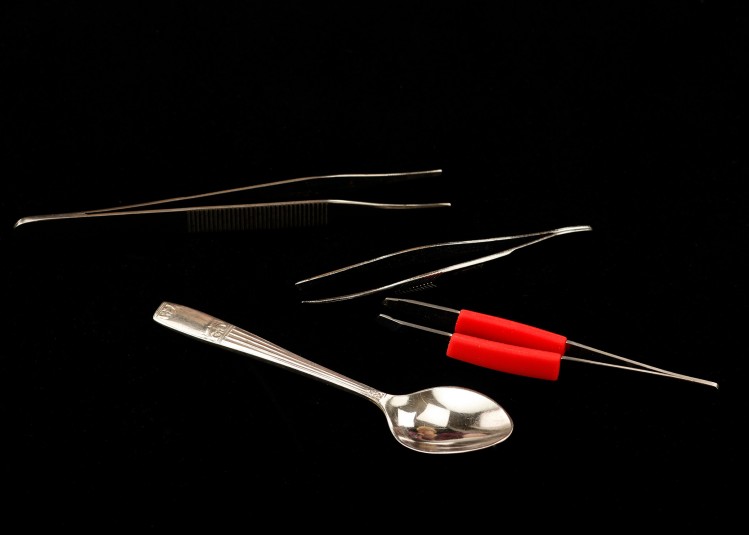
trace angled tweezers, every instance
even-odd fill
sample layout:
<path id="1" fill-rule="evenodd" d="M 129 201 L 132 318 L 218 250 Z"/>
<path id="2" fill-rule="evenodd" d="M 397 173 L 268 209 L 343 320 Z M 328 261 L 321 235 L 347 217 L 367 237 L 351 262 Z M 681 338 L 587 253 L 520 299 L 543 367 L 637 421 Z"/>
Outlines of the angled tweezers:
<path id="1" fill-rule="evenodd" d="M 301 290 L 320 294 L 328 290 L 319 288 L 337 285 L 338 289 L 332 296 L 305 298 L 302 303 L 329 303 L 353 299 L 392 290 L 400 292 L 421 290 L 434 286 L 436 279 L 450 273 L 465 270 L 508 255 L 517 250 L 556 236 L 572 233 L 592 230 L 591 226 L 569 226 L 546 231 L 510 236 L 429 244 L 398 251 L 350 265 L 296 282 L 296 287 Z M 512 240 L 515 245 L 496 251 L 486 253 L 497 245 Z M 447 257 L 462 257 L 463 259 L 454 263 L 445 264 Z M 417 274 L 408 275 L 402 273 L 407 269 Z M 365 284 L 365 289 L 360 289 Z"/>
<path id="2" fill-rule="evenodd" d="M 328 207 L 336 205 L 342 205 L 363 208 L 401 210 L 449 207 L 450 203 L 441 202 L 423 203 L 387 203 L 319 197 L 277 201 L 246 203 L 207 203 L 207 199 L 247 192 L 262 193 L 268 190 L 295 190 L 298 198 L 300 190 L 303 195 L 313 196 L 330 187 L 352 188 L 365 185 L 382 184 L 413 179 L 439 176 L 442 171 L 437 169 L 424 171 L 387 173 L 319 175 L 278 181 L 191 195 L 100 209 L 22 217 L 15 223 L 14 228 L 32 223 L 77 220 L 100 220 L 104 218 L 123 218 L 128 220 L 145 217 L 152 224 L 157 224 L 155 216 L 167 216 L 170 222 L 176 221 L 189 231 L 215 231 L 289 227 L 326 224 L 328 220 Z"/>

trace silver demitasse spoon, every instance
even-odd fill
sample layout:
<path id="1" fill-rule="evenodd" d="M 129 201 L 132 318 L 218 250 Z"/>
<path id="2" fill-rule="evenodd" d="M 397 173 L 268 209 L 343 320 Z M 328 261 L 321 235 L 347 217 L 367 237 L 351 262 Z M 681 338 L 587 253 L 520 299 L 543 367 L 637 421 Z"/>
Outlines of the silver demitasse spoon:
<path id="1" fill-rule="evenodd" d="M 292 369 L 350 391 L 372 401 L 383 410 L 393 435 L 402 445 L 419 452 L 437 454 L 461 453 L 483 449 L 498 444 L 509 437 L 513 429 L 513 422 L 504 409 L 493 400 L 473 390 L 453 386 L 435 387 L 404 395 L 387 394 L 317 364 L 235 326 L 204 313 L 178 304 L 163 302 L 154 314 L 155 321 L 182 333 Z"/>

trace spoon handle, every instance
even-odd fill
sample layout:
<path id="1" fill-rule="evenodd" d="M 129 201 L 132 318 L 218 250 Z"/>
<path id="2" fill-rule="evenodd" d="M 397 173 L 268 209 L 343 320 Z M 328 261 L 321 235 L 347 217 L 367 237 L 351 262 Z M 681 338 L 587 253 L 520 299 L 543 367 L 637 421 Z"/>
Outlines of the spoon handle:
<path id="1" fill-rule="evenodd" d="M 153 319 L 163 325 L 190 336 L 266 360 L 274 364 L 289 368 L 353 392 L 378 403 L 386 394 L 291 352 L 243 329 L 192 308 L 164 301 L 154 313 Z"/>

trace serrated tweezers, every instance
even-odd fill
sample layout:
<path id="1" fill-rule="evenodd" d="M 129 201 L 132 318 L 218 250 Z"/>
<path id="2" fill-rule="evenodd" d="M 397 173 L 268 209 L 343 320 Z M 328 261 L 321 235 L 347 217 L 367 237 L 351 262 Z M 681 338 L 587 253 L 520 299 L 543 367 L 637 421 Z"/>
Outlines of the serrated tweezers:
<path id="1" fill-rule="evenodd" d="M 230 189 L 108 208 L 65 213 L 48 214 L 23 217 L 15 223 L 14 228 L 38 222 L 97 220 L 104 218 L 120 218 L 129 220 L 145 217 L 149 223 L 164 222 L 164 215 L 170 223 L 177 222 L 189 231 L 215 231 L 278 228 L 326 224 L 328 220 L 328 207 L 333 206 L 347 206 L 366 209 L 404 210 L 449 207 L 450 203 L 441 202 L 421 203 L 388 203 L 330 198 L 298 198 L 300 192 L 304 195 L 317 195 L 321 191 L 335 187 L 349 189 L 365 185 L 369 186 L 413 179 L 439 176 L 442 171 L 438 169 L 424 171 L 388 173 L 318 175 L 258 184 Z M 195 204 L 206 203 L 206 199 L 246 192 L 263 193 L 270 189 L 274 191 L 296 191 L 296 198 L 291 200 L 245 203 Z"/>
<path id="2" fill-rule="evenodd" d="M 307 294 L 301 303 L 329 303 L 343 301 L 390 291 L 401 293 L 421 290 L 434 286 L 437 279 L 449 274 L 480 266 L 488 262 L 508 255 L 517 250 L 560 235 L 593 230 L 591 226 L 569 226 L 546 231 L 509 236 L 439 243 L 419 246 L 383 255 L 305 279 L 295 283 L 296 287 Z M 515 244 L 496 251 L 495 247 L 509 241 Z"/>

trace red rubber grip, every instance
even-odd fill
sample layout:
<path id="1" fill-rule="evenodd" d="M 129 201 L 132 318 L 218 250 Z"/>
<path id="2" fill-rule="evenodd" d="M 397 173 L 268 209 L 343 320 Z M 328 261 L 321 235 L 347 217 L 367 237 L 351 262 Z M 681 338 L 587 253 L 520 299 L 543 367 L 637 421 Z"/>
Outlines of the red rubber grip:
<path id="1" fill-rule="evenodd" d="M 460 310 L 454 332 L 474 337 L 520 346 L 557 353 L 562 356 L 566 351 L 567 338 L 561 335 L 523 324 L 498 317 L 465 310 Z"/>
<path id="2" fill-rule="evenodd" d="M 503 343 L 467 335 L 455 332 L 451 337 L 447 350 L 447 356 L 472 364 L 507 373 L 535 378 L 556 381 L 559 375 L 562 353 L 547 351 Z"/>

